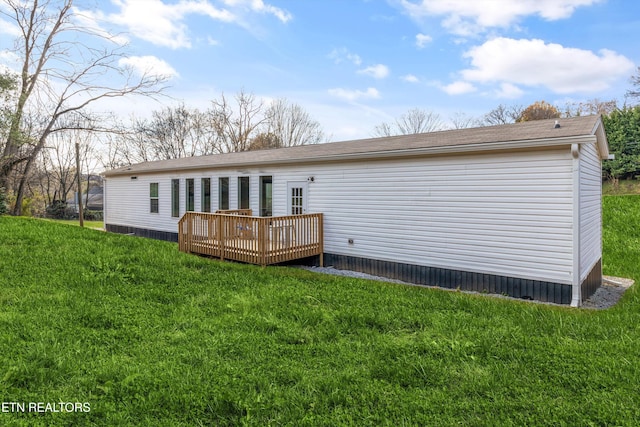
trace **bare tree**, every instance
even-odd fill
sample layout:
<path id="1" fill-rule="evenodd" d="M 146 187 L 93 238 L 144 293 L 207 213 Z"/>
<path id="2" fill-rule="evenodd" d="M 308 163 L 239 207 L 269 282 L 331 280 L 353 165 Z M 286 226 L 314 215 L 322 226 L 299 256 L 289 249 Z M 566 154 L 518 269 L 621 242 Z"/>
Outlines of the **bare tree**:
<path id="1" fill-rule="evenodd" d="M 16 40 L 14 53 L 19 56 L 21 63 L 17 86 L 17 99 L 13 108 L 10 127 L 3 150 L 0 168 L 0 187 L 7 182 L 19 165 L 23 163 L 21 183 L 18 188 L 13 214 L 20 214 L 25 188 L 25 180 L 39 153 L 43 148 L 49 135 L 74 125 L 64 118 L 72 115 L 89 117 L 87 107 L 99 100 L 137 94 L 152 96 L 160 93 L 167 77 L 149 74 L 137 75 L 132 68 L 122 67 L 120 60 L 126 57 L 122 46 L 115 43 L 115 39 L 102 31 L 78 25 L 78 10 L 73 7 L 73 0 L 51 1 L 4 0 L 5 7 L 0 8 L 0 15 L 19 29 L 20 36 Z M 31 134 L 25 132 L 23 118 L 30 112 L 37 112 L 43 119 Z M 28 140 L 32 145 L 27 149 L 23 149 Z"/>
<path id="2" fill-rule="evenodd" d="M 374 136 L 381 136 L 404 135 L 432 132 L 444 129 L 444 125 L 438 113 L 415 108 L 398 117 L 393 124 L 383 123 L 375 127 L 373 132 Z"/>
<path id="3" fill-rule="evenodd" d="M 507 106 L 500 104 L 499 106 L 492 110 L 484 116 L 481 123 L 487 126 L 515 123 L 521 115 L 523 110 L 523 106 Z"/>
<path id="4" fill-rule="evenodd" d="M 118 153 L 122 158 L 121 162 L 129 165 L 142 162 L 157 160 L 152 146 L 148 141 L 146 135 L 139 130 L 144 128 L 144 120 L 131 116 L 129 126 L 121 125 L 120 130 L 116 135 L 114 139 Z"/>
<path id="5" fill-rule="evenodd" d="M 454 129 L 462 129 L 480 126 L 481 122 L 477 119 L 467 115 L 463 112 L 456 112 L 451 116 L 450 120 Z"/>
<path id="6" fill-rule="evenodd" d="M 195 156 L 202 154 L 205 150 L 202 146 L 206 136 L 201 135 L 202 127 L 195 126 L 204 122 L 198 118 L 200 113 L 196 110 L 189 109 L 183 104 L 173 107 L 167 107 L 159 111 L 154 111 L 150 120 L 137 121 L 136 131 L 144 136 L 146 141 L 150 145 L 156 159 L 170 159 Z"/>
<path id="7" fill-rule="evenodd" d="M 48 139 L 49 143 L 44 148 L 41 153 L 43 168 L 46 174 L 41 183 L 41 192 L 45 196 L 48 205 L 52 204 L 55 200 L 66 201 L 73 186 L 76 173 L 75 158 L 73 147 L 70 143 L 71 136 L 69 132 L 59 132 L 51 135 Z"/>
<path id="8" fill-rule="evenodd" d="M 603 101 L 595 98 L 593 99 L 581 102 L 568 103 L 565 107 L 564 115 L 567 117 L 572 117 L 576 116 L 600 114 L 607 115 L 618 109 L 617 100 Z"/>
<path id="9" fill-rule="evenodd" d="M 640 67 L 638 67 L 635 75 L 631 76 L 631 82 L 635 89 L 631 89 L 627 91 L 626 96 L 630 97 L 631 98 L 640 99 Z"/>
<path id="10" fill-rule="evenodd" d="M 216 136 L 215 146 L 218 153 L 247 151 L 250 147 L 251 141 L 260 132 L 260 128 L 270 119 L 264 113 L 263 103 L 257 100 L 253 94 L 242 90 L 235 96 L 236 106 L 235 112 L 223 93 L 220 100 L 213 100 L 211 108 L 208 112 L 208 116 L 213 130 Z"/>
<path id="11" fill-rule="evenodd" d="M 101 145 L 102 149 L 98 154 L 97 158 L 101 165 L 106 170 L 110 170 L 132 164 L 132 163 L 126 161 L 124 153 L 127 146 L 124 142 L 124 138 L 122 132 L 112 132 L 103 135 L 101 139 Z"/>
<path id="12" fill-rule="evenodd" d="M 268 129 L 266 133 L 276 139 L 278 142 L 277 146 L 284 147 L 313 144 L 321 142 L 324 136 L 320 123 L 312 119 L 308 113 L 303 108 L 297 104 L 291 104 L 285 99 L 278 99 L 271 103 L 266 112 L 266 116 L 268 119 Z"/>
<path id="13" fill-rule="evenodd" d="M 401 134 L 414 134 L 437 131 L 443 129 L 443 124 L 439 114 L 436 113 L 415 108 L 402 115 L 396 122 L 397 127 Z"/>
<path id="14" fill-rule="evenodd" d="M 392 124 L 387 122 L 383 122 L 378 125 L 375 126 L 372 135 L 376 137 L 387 137 L 392 136 L 396 134 L 395 132 Z"/>

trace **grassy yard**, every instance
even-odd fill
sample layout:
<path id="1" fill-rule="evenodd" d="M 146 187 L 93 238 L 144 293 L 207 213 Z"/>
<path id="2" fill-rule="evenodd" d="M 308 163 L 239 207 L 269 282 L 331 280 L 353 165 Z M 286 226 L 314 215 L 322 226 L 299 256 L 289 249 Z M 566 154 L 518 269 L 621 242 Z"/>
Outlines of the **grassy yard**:
<path id="1" fill-rule="evenodd" d="M 0 425 L 51 426 L 78 426 L 341 425 L 580 425 L 637 425 L 640 415 L 640 294 L 634 284 L 617 307 L 602 311 L 590 311 L 324 275 L 282 267 L 265 268 L 214 261 L 180 253 L 174 244 L 106 233 L 37 220 L 0 217 L 0 394 L 3 402 L 78 402 L 90 405 L 90 412 L 30 413 L 0 412 Z M 640 279 L 640 196 L 618 196 L 604 198 L 605 274 Z"/>

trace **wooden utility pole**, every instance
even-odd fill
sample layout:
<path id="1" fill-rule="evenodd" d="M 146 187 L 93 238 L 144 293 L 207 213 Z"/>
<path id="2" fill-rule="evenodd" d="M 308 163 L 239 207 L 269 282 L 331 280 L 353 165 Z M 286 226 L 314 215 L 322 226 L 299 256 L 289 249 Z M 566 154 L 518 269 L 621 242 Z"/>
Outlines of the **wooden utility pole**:
<path id="1" fill-rule="evenodd" d="M 82 194 L 81 187 L 82 189 L 81 183 L 82 184 L 81 176 L 79 146 L 79 142 L 76 142 L 75 145 L 76 162 L 77 170 L 77 187 L 78 189 L 77 193 L 77 197 L 79 216 L 79 223 L 80 227 L 84 226 L 83 212 L 82 201 Z"/>

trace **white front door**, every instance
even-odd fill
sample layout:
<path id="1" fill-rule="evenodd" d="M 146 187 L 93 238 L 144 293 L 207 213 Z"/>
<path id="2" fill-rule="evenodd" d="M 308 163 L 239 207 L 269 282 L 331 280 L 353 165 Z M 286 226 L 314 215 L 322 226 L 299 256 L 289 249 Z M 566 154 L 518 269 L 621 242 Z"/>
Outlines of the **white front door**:
<path id="1" fill-rule="evenodd" d="M 296 215 L 303 214 L 307 213 L 308 204 L 307 203 L 307 191 L 308 183 L 303 181 L 304 182 L 288 182 L 288 202 L 287 200 L 288 207 L 288 215 Z"/>

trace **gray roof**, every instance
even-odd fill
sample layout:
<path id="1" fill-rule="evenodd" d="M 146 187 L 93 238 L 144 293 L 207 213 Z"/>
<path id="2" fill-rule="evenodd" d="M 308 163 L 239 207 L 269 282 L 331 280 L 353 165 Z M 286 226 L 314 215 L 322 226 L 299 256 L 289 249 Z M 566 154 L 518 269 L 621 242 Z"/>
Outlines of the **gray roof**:
<path id="1" fill-rule="evenodd" d="M 561 127 L 555 128 L 555 119 L 532 121 L 520 123 L 416 134 L 338 142 L 273 149 L 221 154 L 146 162 L 105 172 L 105 176 L 127 175 L 168 171 L 223 168 L 224 167 L 244 167 L 269 164 L 281 164 L 379 157 L 435 152 L 482 151 L 498 145 L 502 148 L 519 147 L 524 141 L 536 146 L 557 145 L 553 142 L 561 141 L 565 143 L 573 138 L 597 135 L 599 144 L 607 145 L 599 115 L 577 117 L 557 119 Z M 606 149 L 600 151 L 608 154 Z"/>

